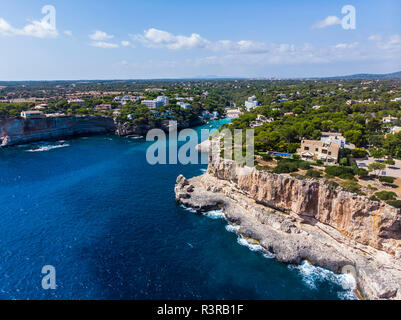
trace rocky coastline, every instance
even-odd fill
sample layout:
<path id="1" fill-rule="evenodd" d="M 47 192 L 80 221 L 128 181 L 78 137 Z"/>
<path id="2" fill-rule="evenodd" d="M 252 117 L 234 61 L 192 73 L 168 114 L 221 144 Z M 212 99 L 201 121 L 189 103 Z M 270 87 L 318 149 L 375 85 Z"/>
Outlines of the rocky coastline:
<path id="1" fill-rule="evenodd" d="M 38 118 L 33 119 L 14 118 L 0 119 L 0 147 L 6 147 L 41 141 L 48 141 L 71 138 L 86 135 L 92 135 L 112 133 L 121 136 L 145 136 L 149 130 L 156 128 L 160 128 L 166 131 L 168 130 L 167 124 L 163 123 L 158 127 L 146 124 L 137 124 L 129 122 L 121 122 L 110 117 L 92 116 L 80 116 L 78 117 L 72 116 L 70 117 Z M 186 128 L 203 124 L 200 119 L 198 122 L 178 124 L 178 129 Z"/>
<path id="2" fill-rule="evenodd" d="M 262 246 L 266 252 L 273 254 L 278 261 L 290 264 L 299 264 L 304 260 L 337 273 L 350 272 L 355 276 L 360 297 L 368 299 L 401 299 L 401 215 L 398 209 L 371 201 L 363 197 L 332 187 L 324 181 L 310 180 L 299 180 L 288 175 L 280 175 L 261 171 L 240 165 L 232 161 L 217 157 L 210 160 L 208 170 L 204 175 L 187 180 L 184 176 L 178 176 L 175 190 L 176 200 L 185 206 L 190 207 L 201 213 L 218 208 L 222 209 L 227 220 L 239 227 L 238 232 L 246 238 L 252 239 Z"/>

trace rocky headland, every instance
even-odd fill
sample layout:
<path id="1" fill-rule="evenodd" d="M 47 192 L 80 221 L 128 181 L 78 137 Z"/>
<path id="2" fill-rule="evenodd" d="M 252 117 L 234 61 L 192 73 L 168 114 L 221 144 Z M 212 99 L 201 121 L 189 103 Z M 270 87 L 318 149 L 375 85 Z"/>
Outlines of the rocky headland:
<path id="1" fill-rule="evenodd" d="M 113 118 L 102 117 L 85 116 L 81 117 L 70 117 L 26 119 L 18 118 L 0 119 L 0 146 L 10 146 L 32 142 L 62 139 L 76 136 L 92 134 L 101 134 L 114 132 L 116 127 Z"/>
<path id="2" fill-rule="evenodd" d="M 208 170 L 204 175 L 187 180 L 184 176 L 178 176 L 175 190 L 177 202 L 201 212 L 219 208 L 223 209 L 226 219 L 239 227 L 238 232 L 245 237 L 257 242 L 268 252 L 274 254 L 277 260 L 289 264 L 299 264 L 306 259 L 313 264 L 329 269 L 337 273 L 350 272 L 354 275 L 357 283 L 359 296 L 368 299 L 401 299 L 401 215 L 398 209 L 368 199 L 332 186 L 324 180 L 300 180 L 285 174 L 275 174 L 240 165 L 233 161 L 217 157 L 210 160 Z"/>
<path id="3" fill-rule="evenodd" d="M 20 118 L 14 118 L 0 119 L 0 146 L 5 147 L 34 142 L 41 141 L 46 141 L 70 138 L 85 135 L 91 135 L 113 133 L 119 136 L 145 136 L 149 130 L 156 128 L 160 128 L 166 131 L 169 129 L 168 121 L 163 121 L 159 126 L 146 124 L 139 124 L 131 122 L 122 122 L 110 117 L 94 116 L 72 116 L 70 117 L 55 117 L 26 119 Z M 202 124 L 200 119 L 191 123 L 178 123 L 178 129 L 181 129 Z"/>

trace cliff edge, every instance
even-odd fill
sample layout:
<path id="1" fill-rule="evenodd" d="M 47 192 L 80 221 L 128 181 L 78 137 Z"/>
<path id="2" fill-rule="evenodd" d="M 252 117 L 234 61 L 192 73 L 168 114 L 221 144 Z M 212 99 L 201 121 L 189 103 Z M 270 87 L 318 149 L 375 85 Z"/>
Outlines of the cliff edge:
<path id="1" fill-rule="evenodd" d="M 245 167 L 234 162 L 217 157 L 211 160 L 207 172 L 202 176 L 187 180 L 182 176 L 178 177 L 175 191 L 178 202 L 202 212 L 218 207 L 223 209 L 227 220 L 240 226 L 239 233 L 258 241 L 265 250 L 274 254 L 279 261 L 298 264 L 307 259 L 314 264 L 327 268 L 335 272 L 341 272 L 350 266 L 354 270 L 358 286 L 363 296 L 369 299 L 401 299 L 401 215 L 398 209 L 368 199 L 333 187 L 323 180 L 299 180 L 288 175 L 280 175 Z"/>
<path id="2" fill-rule="evenodd" d="M 88 134 L 98 134 L 114 132 L 116 128 L 113 118 L 85 116 L 87 117 L 72 117 L 50 118 L 26 119 L 19 118 L 5 119 L 0 119 L 0 146 L 9 146 L 45 140 L 52 140 Z"/>

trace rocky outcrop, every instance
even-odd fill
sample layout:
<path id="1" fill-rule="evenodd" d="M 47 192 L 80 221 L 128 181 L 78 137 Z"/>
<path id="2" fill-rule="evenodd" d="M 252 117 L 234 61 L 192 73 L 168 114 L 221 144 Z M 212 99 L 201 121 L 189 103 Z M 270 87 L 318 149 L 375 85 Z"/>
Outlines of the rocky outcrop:
<path id="1" fill-rule="evenodd" d="M 136 124 L 129 122 L 116 122 L 116 128 L 115 133 L 120 136 L 124 136 L 135 135 L 142 136 L 146 135 L 148 131 L 155 128 L 156 127 L 144 124 Z"/>
<path id="2" fill-rule="evenodd" d="M 317 265 L 327 268 L 335 272 L 341 272 L 346 266 L 355 270 L 358 287 L 364 296 L 369 299 L 401 299 L 401 232 L 400 223 L 401 215 L 397 209 L 333 187 L 323 181 L 311 180 L 299 180 L 287 175 L 278 175 L 239 165 L 233 161 L 216 158 L 211 161 L 207 172 L 202 176 L 187 180 L 182 176 L 178 177 L 175 189 L 177 201 L 200 212 L 216 208 L 223 208 L 227 220 L 240 226 L 239 232 L 245 236 L 257 240 L 266 251 L 273 253 L 279 261 L 297 264 L 306 259 Z"/>
<path id="3" fill-rule="evenodd" d="M 6 119 L 0 119 L 0 142 L 1 146 L 9 146 L 37 141 L 61 139 L 75 136 L 91 134 L 100 134 L 114 132 L 116 127 L 113 119 L 105 117 L 94 117 L 89 116 L 85 117 L 71 117 L 49 118 L 27 119 L 18 118 Z"/>
<path id="4" fill-rule="evenodd" d="M 287 212 L 295 214 L 304 219 L 311 222 L 318 221 L 328 225 L 336 229 L 346 236 L 358 242 L 387 252 L 401 258 L 401 215 L 400 210 L 385 204 L 371 201 L 364 197 L 344 191 L 340 188 L 334 188 L 324 180 L 300 180 L 284 174 L 276 174 L 249 168 L 239 165 L 235 162 L 218 158 L 210 163 L 209 169 L 216 178 L 229 181 L 250 198 L 261 204 Z"/>
<path id="5" fill-rule="evenodd" d="M 31 119 L 14 118 L 0 119 L 0 146 L 10 146 L 32 142 L 62 139 L 82 135 L 97 134 L 114 133 L 120 136 L 145 136 L 150 129 L 160 128 L 165 131 L 169 131 L 169 121 L 161 121 L 161 123 L 147 124 L 141 124 L 130 122 L 123 122 L 109 117 L 93 116 L 80 116 L 76 117 L 72 116 L 70 117 L 54 117 Z M 178 123 L 178 129 L 181 129 L 202 124 L 201 119 L 195 119 L 194 121 Z"/>

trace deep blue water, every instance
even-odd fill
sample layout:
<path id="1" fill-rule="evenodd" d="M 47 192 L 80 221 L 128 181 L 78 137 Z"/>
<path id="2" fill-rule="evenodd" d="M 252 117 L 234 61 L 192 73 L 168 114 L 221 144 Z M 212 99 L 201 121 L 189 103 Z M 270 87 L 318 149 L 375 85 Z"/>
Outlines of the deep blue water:
<path id="1" fill-rule="evenodd" d="M 299 267 L 286 266 L 238 243 L 236 234 L 226 230 L 227 223 L 222 219 L 214 219 L 189 212 L 176 204 L 173 191 L 176 178 L 181 172 L 187 177 L 200 175 L 207 165 L 147 165 L 145 154 L 150 142 L 112 136 L 97 136 L 68 140 L 66 147 L 47 150 L 45 146 L 54 146 L 58 143 L 44 143 L 0 150 L 0 299 L 337 299 L 349 294 L 339 285 L 342 278 L 324 270 L 306 265 Z M 41 285 L 43 265 L 53 265 L 56 269 L 57 290 L 44 290 Z M 42 146 L 41 152 L 28 152 Z"/>

